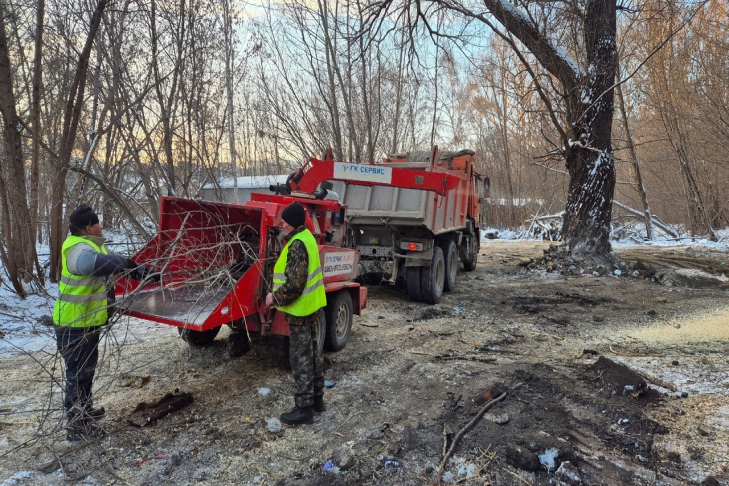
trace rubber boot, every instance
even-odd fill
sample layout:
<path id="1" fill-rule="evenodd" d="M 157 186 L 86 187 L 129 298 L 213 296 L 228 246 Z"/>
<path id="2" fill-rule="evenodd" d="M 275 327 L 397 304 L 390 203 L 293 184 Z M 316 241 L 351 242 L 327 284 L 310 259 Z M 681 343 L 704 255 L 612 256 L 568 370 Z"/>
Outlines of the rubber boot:
<path id="1" fill-rule="evenodd" d="M 314 399 L 312 406 L 313 411 L 318 413 L 325 412 L 326 410 L 326 406 L 323 399 L 323 396 L 315 396 Z"/>
<path id="2" fill-rule="evenodd" d="M 309 424 L 313 423 L 314 415 L 313 409 L 310 407 L 298 408 L 300 407 L 296 407 L 289 412 L 283 413 L 280 418 L 281 422 L 291 425 Z"/>

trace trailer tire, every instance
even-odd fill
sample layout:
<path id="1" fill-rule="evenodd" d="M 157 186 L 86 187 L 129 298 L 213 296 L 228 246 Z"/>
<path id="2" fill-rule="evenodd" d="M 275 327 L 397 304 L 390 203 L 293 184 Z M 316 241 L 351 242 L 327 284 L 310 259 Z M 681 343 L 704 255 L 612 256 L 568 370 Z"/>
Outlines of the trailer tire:
<path id="1" fill-rule="evenodd" d="M 433 305 L 438 303 L 441 299 L 443 291 L 446 271 L 444 258 L 442 248 L 435 246 L 433 256 L 430 267 L 422 267 L 422 273 L 421 284 L 423 300 L 427 303 Z"/>
<path id="2" fill-rule="evenodd" d="M 334 294 L 332 299 L 327 305 L 325 309 L 326 321 L 326 336 L 324 342 L 324 346 L 326 350 L 335 352 L 344 348 L 348 342 L 351 333 L 353 318 L 353 304 L 351 294 L 346 290 L 342 290 Z"/>
<path id="3" fill-rule="evenodd" d="M 312 336 L 312 339 L 317 338 L 320 336 L 324 336 L 326 332 L 326 320 L 324 310 L 322 307 L 317 314 L 317 326 L 314 330 L 318 329 L 318 333 L 316 336 Z M 283 340 L 283 349 L 284 355 L 282 359 L 283 363 L 283 367 L 289 370 L 291 369 L 290 364 L 290 336 L 286 335 Z M 318 339 L 317 343 L 317 347 L 320 357 L 323 353 L 324 347 L 324 339 Z"/>
<path id="4" fill-rule="evenodd" d="M 318 352 L 320 356 L 323 354 L 325 341 L 326 331 L 326 316 L 323 308 L 318 311 L 317 316 L 317 321 L 318 325 L 315 329 L 316 335 L 312 335 L 312 339 L 317 339 L 317 346 Z"/>
<path id="5" fill-rule="evenodd" d="M 406 280 L 409 299 L 414 302 L 422 302 L 423 300 L 421 281 L 422 267 L 407 267 L 407 273 Z"/>
<path id="6" fill-rule="evenodd" d="M 185 342 L 194 347 L 201 347 L 210 344 L 215 338 L 221 329 L 221 325 L 204 331 L 199 331 L 178 327 L 179 334 Z"/>
<path id="7" fill-rule="evenodd" d="M 454 290 L 456 285 L 457 274 L 459 267 L 459 263 L 458 252 L 456 244 L 451 238 L 442 243 L 441 247 L 444 253 L 445 265 L 445 270 L 444 291 L 448 292 Z"/>
<path id="8" fill-rule="evenodd" d="M 248 335 L 246 331 L 242 331 L 233 330 L 229 336 L 227 347 L 229 355 L 232 357 L 239 357 L 248 353 L 251 349 L 251 344 Z"/>

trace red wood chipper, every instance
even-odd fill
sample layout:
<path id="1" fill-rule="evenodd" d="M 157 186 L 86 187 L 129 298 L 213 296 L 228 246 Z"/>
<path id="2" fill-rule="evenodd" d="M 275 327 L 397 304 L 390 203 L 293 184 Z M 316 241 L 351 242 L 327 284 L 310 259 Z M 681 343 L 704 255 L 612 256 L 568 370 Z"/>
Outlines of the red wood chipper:
<path id="1" fill-rule="evenodd" d="M 347 206 L 327 196 L 333 179 L 363 186 L 380 185 L 421 189 L 443 195 L 458 185 L 459 180 L 451 174 L 401 168 L 388 168 L 388 177 L 383 180 L 379 164 L 347 164 L 334 162 L 329 151 L 324 160 L 312 159 L 280 186 L 271 186 L 271 193 L 253 193 L 251 200 L 241 205 L 175 197 L 162 197 L 158 234 L 132 258 L 136 261 L 151 266 L 161 274 L 161 282 L 144 283 L 122 278 L 117 282 L 116 293 L 122 312 L 135 317 L 176 326 L 184 340 L 193 346 L 202 346 L 213 341 L 224 324 L 232 328 L 229 350 L 233 355 L 247 349 L 248 333 L 289 335 L 284 314 L 273 309 L 267 312 L 264 305 L 265 296 L 271 290 L 273 267 L 283 247 L 281 213 L 288 204 L 298 200 L 307 210 L 307 225 L 318 241 L 328 305 L 319 313 L 321 345 L 330 351 L 338 351 L 346 345 L 351 332 L 353 314 L 360 315 L 367 303 L 367 289 L 357 281 L 359 255 L 354 243 L 353 230 L 348 223 Z"/>

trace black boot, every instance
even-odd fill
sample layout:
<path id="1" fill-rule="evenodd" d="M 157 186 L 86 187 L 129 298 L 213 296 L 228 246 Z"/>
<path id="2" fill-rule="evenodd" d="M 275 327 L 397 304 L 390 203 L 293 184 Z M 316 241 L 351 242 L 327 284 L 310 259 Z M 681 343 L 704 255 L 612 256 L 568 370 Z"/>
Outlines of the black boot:
<path id="1" fill-rule="evenodd" d="M 90 406 L 85 409 L 85 415 L 94 420 L 99 420 L 105 416 L 105 408 L 102 406 L 95 408 L 92 406 Z"/>
<path id="2" fill-rule="evenodd" d="M 326 410 L 326 406 L 323 399 L 323 396 L 315 396 L 314 399 L 312 407 L 313 411 L 318 413 L 325 412 Z"/>
<path id="3" fill-rule="evenodd" d="M 76 417 L 72 418 L 69 418 L 68 423 L 66 428 L 67 432 L 66 440 L 72 442 L 84 440 L 88 441 L 101 438 L 106 435 L 105 431 L 99 427 L 95 425 L 91 419 L 87 417 Z"/>
<path id="4" fill-rule="evenodd" d="M 284 423 L 291 425 L 309 424 L 313 423 L 314 413 L 311 407 L 306 407 L 302 408 L 296 407 L 289 412 L 286 412 L 281 415 L 280 420 Z"/>

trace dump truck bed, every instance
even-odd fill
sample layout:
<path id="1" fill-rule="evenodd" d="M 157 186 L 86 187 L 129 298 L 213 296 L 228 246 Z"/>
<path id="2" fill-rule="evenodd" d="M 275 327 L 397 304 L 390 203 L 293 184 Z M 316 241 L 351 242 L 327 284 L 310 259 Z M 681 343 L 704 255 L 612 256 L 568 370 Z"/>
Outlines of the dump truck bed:
<path id="1" fill-rule="evenodd" d="M 470 165 L 460 164 L 456 158 L 431 167 L 434 172 L 445 172 L 459 177 L 460 181 L 457 188 L 441 196 L 432 191 L 396 187 L 384 185 L 365 186 L 346 184 L 342 182 L 334 182 L 334 190 L 339 195 L 340 201 L 348 206 L 348 216 L 350 224 L 360 227 L 367 226 L 380 226 L 384 224 L 394 227 L 425 227 L 434 235 L 464 228 L 466 224 L 469 195 L 473 194 L 474 188 L 470 187 L 471 178 L 467 171 Z M 383 163 L 383 167 L 396 167 L 426 171 L 431 169 L 430 162 Z"/>

